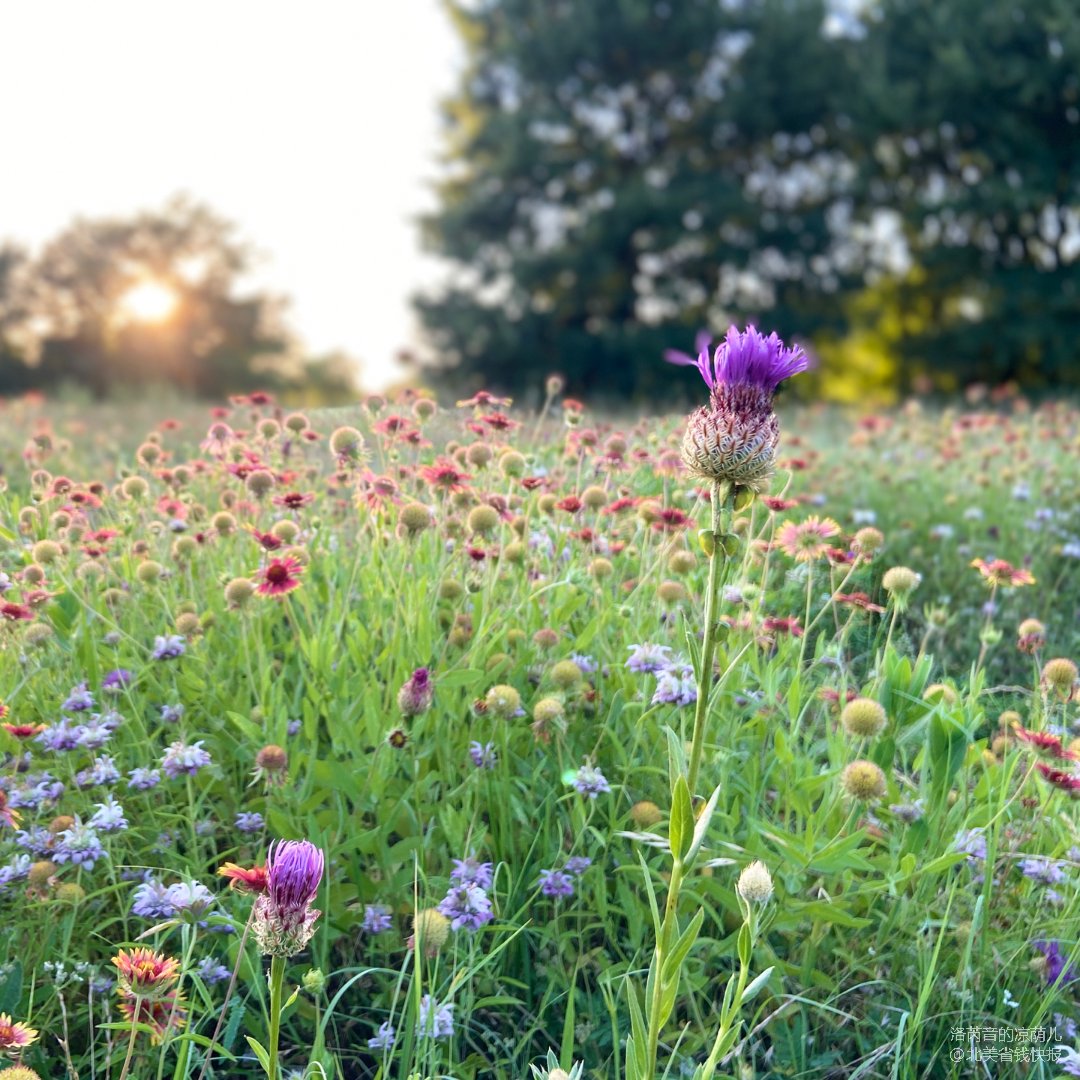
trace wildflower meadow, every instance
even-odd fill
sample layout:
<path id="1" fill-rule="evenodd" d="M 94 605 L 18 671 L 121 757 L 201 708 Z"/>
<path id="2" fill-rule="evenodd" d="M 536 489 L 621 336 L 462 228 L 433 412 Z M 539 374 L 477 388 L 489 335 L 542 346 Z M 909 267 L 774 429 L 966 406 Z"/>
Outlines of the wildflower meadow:
<path id="1" fill-rule="evenodd" d="M 986 388 L 953 405 L 914 401 L 871 415 L 787 403 L 807 358 L 749 327 L 674 362 L 665 372 L 699 402 L 691 413 L 627 420 L 567 398 L 553 376 L 537 409 L 481 392 L 455 404 L 416 391 L 304 414 L 257 393 L 221 405 L 90 405 L 25 396 L 0 403 L 0 906 L 0 1077 L 4 1080 L 336 1080 L 939 1077 L 1080 1075 L 1080 683 L 1080 408 Z"/>

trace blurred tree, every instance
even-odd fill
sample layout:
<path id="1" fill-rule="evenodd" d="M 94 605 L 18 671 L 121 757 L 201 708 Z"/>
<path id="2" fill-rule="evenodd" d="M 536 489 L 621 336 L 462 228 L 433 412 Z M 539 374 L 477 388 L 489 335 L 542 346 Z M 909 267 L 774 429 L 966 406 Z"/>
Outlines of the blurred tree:
<path id="1" fill-rule="evenodd" d="M 164 383 L 197 396 L 214 397 L 261 388 L 282 389 L 304 381 L 304 362 L 281 320 L 282 302 L 263 294 L 240 295 L 240 280 L 252 267 L 252 250 L 235 238 L 233 226 L 204 207 L 178 197 L 160 211 L 121 220 L 79 220 L 51 242 L 33 262 L 13 250 L 0 257 L 0 336 L 8 357 L 0 373 L 0 392 L 75 382 L 100 395 L 118 389 Z M 320 372 L 324 390 L 335 384 L 339 394 L 350 391 L 352 379 L 324 365 Z"/>
<path id="2" fill-rule="evenodd" d="M 946 389 L 974 379 L 1080 380 L 1080 364 L 1071 356 L 1078 323 L 1077 110 L 1080 33 L 1073 0 L 869 0 L 863 5 L 812 0 L 447 0 L 469 56 L 460 92 L 446 107 L 448 152 L 439 210 L 424 221 L 425 240 L 458 271 L 446 289 L 416 299 L 433 350 L 428 362 L 448 380 L 523 390 L 559 369 L 573 392 L 656 398 L 687 386 L 659 361 L 665 346 L 689 348 L 696 330 L 749 320 L 822 343 L 826 389 L 839 377 L 844 398 L 930 374 Z M 883 297 L 878 327 L 871 305 Z"/>
<path id="3" fill-rule="evenodd" d="M 852 273 L 834 258 L 830 209 L 855 169 L 836 148 L 841 141 L 831 119 L 844 92 L 843 40 L 820 33 L 827 14 L 822 0 L 769 0 L 722 4 L 712 0 L 491 0 L 447 5 L 468 49 L 469 64 L 460 93 L 446 108 L 450 151 L 439 211 L 424 222 L 429 246 L 461 266 L 461 275 L 444 293 L 419 298 L 418 305 L 440 366 L 455 380 L 521 390 L 555 369 L 567 375 L 570 392 L 655 397 L 684 384 L 659 359 L 665 346 L 689 347 L 697 329 L 768 312 L 769 327 L 810 334 L 840 318 L 832 296 Z"/>
<path id="4" fill-rule="evenodd" d="M 908 379 L 927 373 L 948 390 L 972 381 L 1018 381 L 1029 386 L 1080 385 L 1080 152 L 1080 25 L 1076 0 L 882 0 L 853 58 L 861 91 L 851 104 L 852 134 L 872 150 L 860 162 L 856 207 L 864 217 L 876 207 L 894 207 L 902 222 L 903 237 L 919 273 L 902 277 L 898 300 L 906 322 L 899 343 Z"/>

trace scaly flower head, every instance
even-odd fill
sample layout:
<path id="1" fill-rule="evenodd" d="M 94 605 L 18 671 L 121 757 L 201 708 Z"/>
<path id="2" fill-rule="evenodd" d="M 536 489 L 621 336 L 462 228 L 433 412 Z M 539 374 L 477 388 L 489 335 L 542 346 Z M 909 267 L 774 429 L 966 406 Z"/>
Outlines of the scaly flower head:
<path id="1" fill-rule="evenodd" d="M 711 357 L 706 347 L 694 363 L 710 390 L 710 403 L 691 414 L 682 444 L 682 459 L 692 474 L 708 481 L 725 482 L 763 492 L 767 488 L 775 466 L 775 454 L 779 439 L 779 424 L 772 407 L 773 395 L 781 381 L 807 369 L 810 361 L 800 347 L 786 348 L 775 332 L 766 338 L 751 325 L 742 333 L 732 326 Z M 669 361 L 685 364 L 689 358 L 668 354 Z"/>
<path id="2" fill-rule="evenodd" d="M 317 894 L 324 870 L 323 852 L 308 841 L 284 841 L 270 847 L 267 863 L 267 889 L 255 902 L 253 932 L 262 954 L 289 957 L 301 951 L 314 934 L 315 923 L 320 913 L 311 906 Z"/>

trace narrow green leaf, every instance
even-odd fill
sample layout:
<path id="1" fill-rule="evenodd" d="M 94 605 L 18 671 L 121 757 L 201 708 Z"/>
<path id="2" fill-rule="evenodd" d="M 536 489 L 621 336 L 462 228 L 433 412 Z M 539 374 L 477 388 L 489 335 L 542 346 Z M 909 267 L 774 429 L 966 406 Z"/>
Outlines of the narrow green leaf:
<path id="1" fill-rule="evenodd" d="M 739 1007 L 750 1002 L 766 984 L 774 969 L 775 968 L 770 966 L 753 979 L 749 985 L 745 988 L 739 1003 Z"/>
<path id="2" fill-rule="evenodd" d="M 685 776 L 680 774 L 676 779 L 672 794 L 673 800 L 669 828 L 669 847 L 673 856 L 677 859 L 682 859 L 690 849 L 692 844 L 695 824 L 693 816 L 691 795 Z"/>

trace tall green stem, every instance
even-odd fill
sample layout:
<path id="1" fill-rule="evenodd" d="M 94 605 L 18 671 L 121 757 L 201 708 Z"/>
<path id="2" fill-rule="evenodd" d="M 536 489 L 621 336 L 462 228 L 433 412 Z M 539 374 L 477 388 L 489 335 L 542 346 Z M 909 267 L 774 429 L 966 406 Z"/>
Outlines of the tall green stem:
<path id="1" fill-rule="evenodd" d="M 269 980 L 270 1000 L 270 1025 L 267 1051 L 269 1060 L 268 1074 L 269 1080 L 279 1080 L 279 1068 L 278 1064 L 280 1025 L 282 1006 L 282 993 L 286 958 L 274 955 L 271 959 Z"/>
<path id="2" fill-rule="evenodd" d="M 718 630 L 717 614 L 720 583 L 729 562 L 723 543 L 725 530 L 721 527 L 730 521 L 734 508 L 735 490 L 733 485 L 715 482 L 711 494 L 711 527 L 713 542 L 710 558 L 704 615 L 705 619 L 690 758 L 687 781 L 692 796 L 695 792 L 702 758 L 709 703 L 713 677 L 713 663 Z"/>

